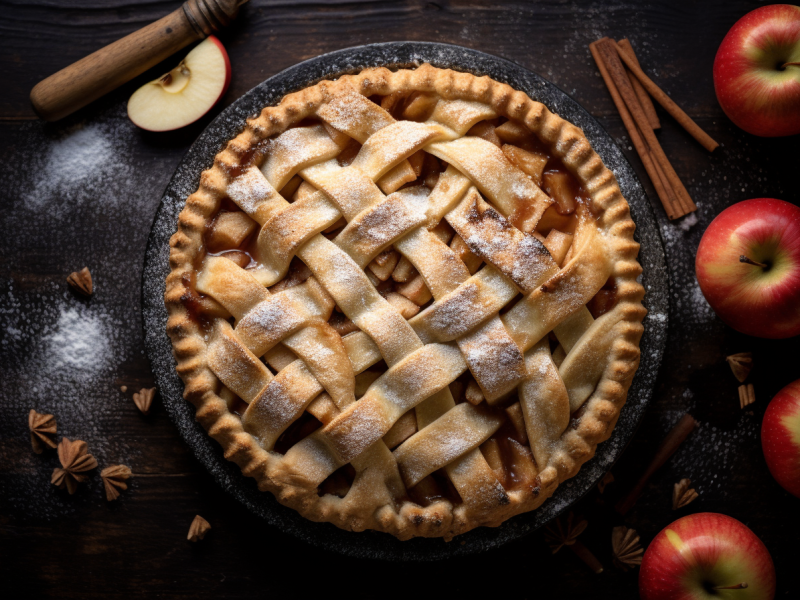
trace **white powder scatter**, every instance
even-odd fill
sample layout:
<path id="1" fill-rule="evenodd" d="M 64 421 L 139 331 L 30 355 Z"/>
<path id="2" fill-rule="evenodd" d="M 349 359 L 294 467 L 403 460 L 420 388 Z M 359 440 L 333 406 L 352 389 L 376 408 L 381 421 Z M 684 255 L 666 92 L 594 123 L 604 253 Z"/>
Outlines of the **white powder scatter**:
<path id="1" fill-rule="evenodd" d="M 702 495 L 726 497 L 730 488 L 728 479 L 739 475 L 751 456 L 760 450 L 759 438 L 760 420 L 751 413 L 743 412 L 736 422 L 725 427 L 717 426 L 710 423 L 700 422 L 697 429 L 684 443 L 669 465 L 673 479 L 688 477 L 692 482 L 692 486 Z"/>
<path id="2" fill-rule="evenodd" d="M 106 122 L 79 126 L 48 145 L 46 151 L 34 158 L 31 172 L 32 178 L 21 196 L 25 208 L 36 211 L 46 209 L 52 217 L 67 217 L 70 209 L 89 202 L 110 203 L 116 204 L 122 197 L 113 191 L 130 177 L 129 167 L 124 161 L 123 133 L 133 127 L 130 123 L 118 122 Z"/>
<path id="3" fill-rule="evenodd" d="M 698 218 L 696 212 L 692 212 L 678 222 L 678 226 L 681 230 L 685 231 L 689 231 L 692 227 L 698 223 Z"/>
<path id="4" fill-rule="evenodd" d="M 0 469 L 10 476 L 0 482 L 0 496 L 4 496 L 4 506 L 14 514 L 29 514 L 47 520 L 75 510 L 72 498 L 55 491 L 50 483 L 49 474 L 57 461 L 55 453 L 46 453 L 40 457 L 31 453 L 27 432 L 27 415 L 31 409 L 55 415 L 57 423 L 57 441 L 64 437 L 86 441 L 90 452 L 101 465 L 116 461 L 135 466 L 133 450 L 108 427 L 108 423 L 117 420 L 121 412 L 134 411 L 130 398 L 120 393 L 117 381 L 121 363 L 132 360 L 131 336 L 124 332 L 128 323 L 138 326 L 137 320 L 115 314 L 114 308 L 104 304 L 99 297 L 83 303 L 67 291 L 65 285 L 47 285 L 36 291 L 36 302 L 32 302 L 30 294 L 11 283 L 0 294 L 0 326 L 4 332 L 14 332 L 3 337 L 0 350 L 5 376 L 0 381 L 0 416 L 16 434 L 0 442 Z M 101 500 L 102 486 L 93 471 L 92 476 L 79 493 Z"/>
<path id="5" fill-rule="evenodd" d="M 101 320 L 96 316 L 89 314 L 82 314 L 77 308 L 67 307 L 61 312 L 56 331 L 49 337 L 48 344 L 50 354 L 57 360 L 56 367 L 74 368 L 84 373 L 103 367 L 108 353 L 108 334 Z"/>

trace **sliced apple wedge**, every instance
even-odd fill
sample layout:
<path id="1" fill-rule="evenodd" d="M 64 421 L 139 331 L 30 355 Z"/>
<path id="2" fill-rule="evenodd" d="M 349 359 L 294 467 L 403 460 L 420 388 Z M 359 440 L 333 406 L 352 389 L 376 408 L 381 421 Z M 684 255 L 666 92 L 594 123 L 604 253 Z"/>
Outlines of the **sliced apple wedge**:
<path id="1" fill-rule="evenodd" d="M 189 52 L 180 64 L 167 74 L 142 86 L 130 98 L 128 104 L 128 116 L 134 124 L 143 129 L 151 131 L 168 131 L 178 129 L 194 122 L 207 113 L 221 98 L 227 90 L 231 77 L 231 68 L 228 54 L 219 40 L 215 36 L 210 36 Z"/>

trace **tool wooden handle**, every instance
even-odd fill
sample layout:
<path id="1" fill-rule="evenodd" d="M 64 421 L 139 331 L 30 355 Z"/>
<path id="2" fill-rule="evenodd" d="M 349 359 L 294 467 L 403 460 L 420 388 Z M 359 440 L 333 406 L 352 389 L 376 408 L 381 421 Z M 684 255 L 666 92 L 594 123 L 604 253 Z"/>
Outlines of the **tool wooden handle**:
<path id="1" fill-rule="evenodd" d="M 188 0 L 183 6 L 161 19 L 97 51 L 43 80 L 33 88 L 30 97 L 34 109 L 39 116 L 48 121 L 56 121 L 83 107 L 144 72 L 194 41 L 201 39 L 231 22 L 238 11 L 239 2 L 235 0 Z"/>

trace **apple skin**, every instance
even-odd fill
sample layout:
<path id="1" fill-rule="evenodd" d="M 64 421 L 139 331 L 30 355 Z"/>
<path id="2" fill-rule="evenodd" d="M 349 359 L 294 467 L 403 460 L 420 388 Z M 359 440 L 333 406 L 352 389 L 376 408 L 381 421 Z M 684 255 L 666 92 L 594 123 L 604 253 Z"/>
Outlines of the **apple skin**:
<path id="1" fill-rule="evenodd" d="M 677 520 L 660 532 L 649 545 L 644 555 L 639 575 L 639 592 L 642 600 L 771 600 L 775 594 L 776 579 L 774 566 L 770 553 L 758 537 L 747 527 L 736 519 L 717 513 L 697 513 Z M 712 587 L 737 585 L 746 582 L 746 589 L 713 590 Z"/>
<path id="2" fill-rule="evenodd" d="M 766 410 L 762 424 L 761 436 L 763 452 L 770 472 L 779 484 L 790 493 L 800 498 L 800 379 L 783 388 L 771 401 Z"/>
<path id="3" fill-rule="evenodd" d="M 215 104 L 225 95 L 230 85 L 232 75 L 232 71 L 229 56 L 225 48 L 219 39 L 215 36 L 209 35 L 207 39 L 217 45 L 224 59 L 226 68 L 226 77 L 224 85 L 218 98 Z"/>
<path id="4" fill-rule="evenodd" d="M 730 326 L 745 334 L 772 339 L 787 338 L 800 334 L 800 208 L 782 200 L 766 198 L 758 198 L 737 203 L 721 212 L 711 223 L 702 238 L 696 256 L 696 274 L 702 293 L 719 317 Z M 741 254 L 756 261 L 769 263 L 771 267 L 767 269 L 739 262 Z"/>
<path id="5" fill-rule="evenodd" d="M 721 107 L 734 124 L 751 134 L 764 137 L 788 136 L 800 133 L 800 65 L 791 65 L 781 69 L 785 63 L 800 61 L 800 7 L 786 4 L 777 4 L 758 8 L 737 21 L 722 41 L 715 58 L 713 73 L 716 94 Z"/>

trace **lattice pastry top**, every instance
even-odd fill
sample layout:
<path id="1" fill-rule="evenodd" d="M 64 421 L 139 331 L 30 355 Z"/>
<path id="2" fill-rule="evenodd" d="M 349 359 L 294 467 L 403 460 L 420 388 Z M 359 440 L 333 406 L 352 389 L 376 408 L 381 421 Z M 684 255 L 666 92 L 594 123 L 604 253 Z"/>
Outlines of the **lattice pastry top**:
<path id="1" fill-rule="evenodd" d="M 168 327 L 187 399 L 197 407 L 197 418 L 248 476 L 306 517 L 354 530 L 378 529 L 404 539 L 414 536 L 451 537 L 480 525 L 498 525 L 512 515 L 539 507 L 561 481 L 574 475 L 612 430 L 638 362 L 643 308 L 633 221 L 615 180 L 579 130 L 518 91 L 490 79 L 425 65 L 413 70 L 370 69 L 304 89 L 267 108 L 219 153 L 181 213 L 171 249 L 167 287 Z"/>

